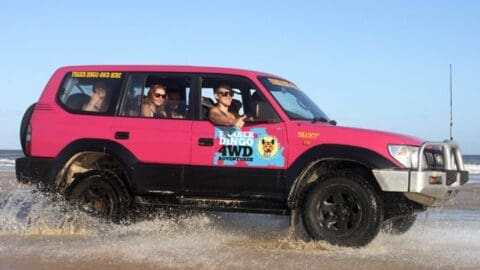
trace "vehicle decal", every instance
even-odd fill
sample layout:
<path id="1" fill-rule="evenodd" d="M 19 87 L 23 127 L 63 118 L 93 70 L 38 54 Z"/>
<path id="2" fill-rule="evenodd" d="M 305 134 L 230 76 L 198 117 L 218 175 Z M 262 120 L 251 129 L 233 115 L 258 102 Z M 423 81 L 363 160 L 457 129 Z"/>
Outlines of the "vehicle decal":
<path id="1" fill-rule="evenodd" d="M 258 151 L 263 159 L 270 159 L 274 158 L 278 151 L 278 141 L 276 137 L 270 136 L 267 136 L 263 137 L 259 140 L 257 145 Z"/>
<path id="2" fill-rule="evenodd" d="M 298 87 L 294 84 L 290 82 L 287 81 L 274 78 L 268 78 L 269 82 L 273 84 L 274 85 L 287 87 L 295 89 L 299 90 L 298 89 Z"/>
<path id="3" fill-rule="evenodd" d="M 107 78 L 114 79 L 121 79 L 122 73 L 123 72 L 106 72 L 86 71 L 81 71 L 77 72 L 73 71 L 71 76 L 75 78 L 102 78 L 109 79 Z"/>
<path id="4" fill-rule="evenodd" d="M 297 136 L 298 138 L 307 139 L 316 139 L 319 135 L 319 133 L 315 132 L 299 131 L 297 132 Z"/>
<path id="5" fill-rule="evenodd" d="M 253 128 L 249 131 L 243 130 L 233 127 L 215 127 L 215 145 L 220 146 L 215 154 L 213 162 L 216 165 L 236 166 L 239 162 L 243 162 L 248 166 L 274 166 L 283 167 L 285 162 L 283 154 L 284 148 L 279 140 L 275 136 L 268 134 L 265 128 Z"/>

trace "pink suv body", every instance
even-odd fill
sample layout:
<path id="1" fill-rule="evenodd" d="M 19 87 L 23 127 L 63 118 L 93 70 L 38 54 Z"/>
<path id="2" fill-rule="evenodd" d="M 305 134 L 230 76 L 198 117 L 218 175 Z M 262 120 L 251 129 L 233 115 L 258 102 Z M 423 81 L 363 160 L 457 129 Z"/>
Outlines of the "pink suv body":
<path id="1" fill-rule="evenodd" d="M 265 73 L 238 69 L 184 66 L 72 66 L 58 69 L 47 84 L 37 103 L 28 110 L 22 122 L 21 141 L 26 157 L 17 160 L 16 167 L 18 181 L 38 183 L 43 188 L 62 193 L 76 202 L 87 211 L 111 218 L 123 216 L 125 210 L 135 205 L 190 206 L 212 209 L 285 214 L 291 214 L 293 223 L 301 213 L 308 233 L 315 239 L 323 239 L 335 244 L 359 246 L 368 243 L 386 221 L 391 220 L 398 230 L 412 225 L 416 212 L 444 201 L 453 195 L 468 179 L 458 145 L 452 142 L 425 142 L 414 137 L 379 131 L 337 126 L 294 84 L 280 77 Z M 222 84 L 231 86 L 236 106 L 229 107 L 236 116 L 247 115 L 249 120 L 241 129 L 230 126 L 218 126 L 208 120 L 208 112 L 215 104 L 215 88 Z M 168 95 L 175 92 L 162 106 L 171 110 L 168 117 L 142 117 L 142 106 L 148 104 L 148 92 L 154 84 L 163 84 Z M 100 81 L 106 86 L 108 104 L 102 111 L 85 111 L 86 106 Z M 84 195 L 92 191 L 102 193 L 95 197 Z"/>

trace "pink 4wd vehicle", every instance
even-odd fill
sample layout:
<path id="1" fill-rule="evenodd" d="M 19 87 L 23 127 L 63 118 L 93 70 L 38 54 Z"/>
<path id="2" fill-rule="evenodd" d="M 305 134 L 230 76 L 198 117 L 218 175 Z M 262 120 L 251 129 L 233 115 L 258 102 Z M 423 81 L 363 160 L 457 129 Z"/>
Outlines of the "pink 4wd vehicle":
<path id="1" fill-rule="evenodd" d="M 183 66 L 72 66 L 58 69 L 46 86 L 38 102 L 27 110 L 21 125 L 21 142 L 26 157 L 15 160 L 18 181 L 36 183 L 43 188 L 63 194 L 85 211 L 114 220 L 122 219 L 132 207 L 137 205 L 198 207 L 210 209 L 282 214 L 289 215 L 294 226 L 301 215 L 305 229 L 312 238 L 346 246 L 361 246 L 371 242 L 385 222 L 390 224 L 390 233 L 406 232 L 415 221 L 416 213 L 450 198 L 468 179 L 458 145 L 452 142 L 425 142 L 415 138 L 392 133 L 337 126 L 293 83 L 272 74 L 237 69 Z M 207 120 L 208 111 L 215 103 L 213 91 L 220 84 L 229 84 L 235 94 L 230 109 L 233 114 L 250 116 L 241 130 L 231 126 L 216 126 Z M 156 83 L 165 86 L 168 97 L 163 105 L 168 114 L 167 118 L 142 117 L 142 105 L 146 103 L 148 90 Z M 106 104 L 94 106 L 94 110 L 86 110 L 101 84 Z"/>

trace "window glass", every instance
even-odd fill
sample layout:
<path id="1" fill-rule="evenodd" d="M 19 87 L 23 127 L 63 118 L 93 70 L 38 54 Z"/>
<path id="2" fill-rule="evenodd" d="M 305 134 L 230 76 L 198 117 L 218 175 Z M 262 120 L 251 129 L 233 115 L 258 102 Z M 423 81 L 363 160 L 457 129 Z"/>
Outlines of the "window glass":
<path id="1" fill-rule="evenodd" d="M 202 87 L 202 93 L 201 91 L 202 101 L 202 111 L 203 119 L 208 119 L 208 113 L 210 109 L 217 104 L 217 102 L 214 94 L 215 88 L 211 87 Z M 229 107 L 229 111 L 238 117 L 245 114 L 243 104 L 244 104 L 241 93 L 241 90 L 237 88 L 232 88 L 234 95 L 232 98 L 232 102 Z"/>
<path id="2" fill-rule="evenodd" d="M 218 105 L 214 92 L 220 86 L 226 86 L 232 90 L 233 94 L 228 110 L 228 111 L 238 117 L 246 115 L 249 122 L 279 122 L 280 118 L 276 113 L 262 93 L 255 86 L 251 81 L 243 77 L 229 76 L 217 76 L 202 76 L 201 101 L 201 110 L 200 114 L 201 120 L 208 120 L 208 115 L 211 108 Z"/>
<path id="3" fill-rule="evenodd" d="M 132 74 L 128 85 L 123 108 L 121 114 L 125 116 L 151 118 L 176 119 L 191 119 L 188 107 L 190 96 L 190 89 L 191 81 L 189 76 L 170 74 L 165 75 L 161 74 L 150 74 L 139 73 Z"/>
<path id="4" fill-rule="evenodd" d="M 72 112 L 83 113 L 83 112 L 87 113 L 106 114 L 113 115 L 122 84 L 122 78 L 123 74 L 120 72 L 72 72 L 67 75 L 59 92 L 58 98 L 61 104 Z"/>
<path id="5" fill-rule="evenodd" d="M 132 74 L 130 80 L 128 84 L 125 98 L 124 105 L 120 114 L 120 115 L 124 116 L 139 117 L 141 114 L 141 106 L 143 98 L 143 91 L 145 83 L 145 74 Z"/>
<path id="6" fill-rule="evenodd" d="M 311 120 L 328 122 L 330 120 L 326 114 L 303 92 L 298 89 L 293 83 L 277 78 L 259 77 L 260 80 L 276 100 L 291 120 Z"/>

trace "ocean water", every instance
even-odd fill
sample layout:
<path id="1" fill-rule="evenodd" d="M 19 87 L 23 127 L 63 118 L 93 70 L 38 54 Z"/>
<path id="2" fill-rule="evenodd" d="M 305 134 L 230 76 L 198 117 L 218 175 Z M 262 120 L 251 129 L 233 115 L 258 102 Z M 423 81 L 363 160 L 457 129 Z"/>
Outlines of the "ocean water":
<path id="1" fill-rule="evenodd" d="M 480 155 L 465 155 L 464 157 L 464 161 L 465 167 L 469 172 L 472 175 L 479 175 L 480 173 Z"/>
<path id="2" fill-rule="evenodd" d="M 465 160 L 473 182 L 467 184 L 456 199 L 444 206 L 430 209 L 420 215 L 411 230 L 404 235 L 396 236 L 380 233 L 374 241 L 365 247 L 358 249 L 336 247 L 326 243 L 309 241 L 300 222 L 297 235 L 293 236 L 289 233 L 288 217 L 271 215 L 195 211 L 155 210 L 134 224 L 111 224 L 89 216 L 71 207 L 58 196 L 42 193 L 31 186 L 17 183 L 14 173 L 14 159 L 23 155 L 21 151 L 0 151 L 0 269 L 23 270 L 54 269 L 238 269 L 353 269 L 390 269 L 478 269 L 480 265 L 480 188 L 480 164 L 480 156 L 466 156 Z"/>
<path id="3" fill-rule="evenodd" d="M 15 160 L 16 158 L 24 156 L 22 151 L 20 150 L 0 150 L 0 172 L 14 172 L 15 170 Z"/>

